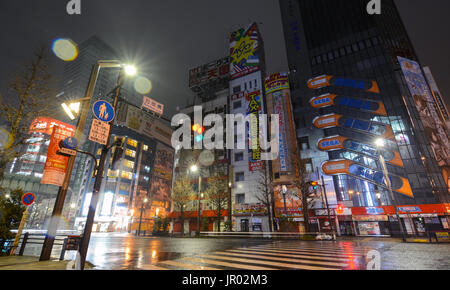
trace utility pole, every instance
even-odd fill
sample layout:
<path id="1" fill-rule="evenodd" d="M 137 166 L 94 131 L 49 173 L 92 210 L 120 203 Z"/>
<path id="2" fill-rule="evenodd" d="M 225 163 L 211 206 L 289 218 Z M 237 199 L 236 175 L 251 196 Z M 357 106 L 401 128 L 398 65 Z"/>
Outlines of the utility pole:
<path id="1" fill-rule="evenodd" d="M 108 151 L 114 144 L 109 147 L 103 144 L 102 151 L 96 176 L 92 195 L 85 227 L 83 235 L 81 240 L 79 252 L 80 254 L 81 270 L 84 270 L 87 252 L 91 234 L 95 216 L 96 209 L 99 198 L 99 194 L 103 178 L 105 163 Z M 113 107 L 115 112 L 116 111 L 118 100 L 120 93 L 121 87 L 123 83 L 124 79 L 124 68 L 122 67 L 119 74 L 117 85 L 115 92 L 114 102 Z M 110 128 L 107 139 L 109 141 L 111 134 L 112 129 Z M 115 116 L 114 119 L 110 121 L 110 126 L 113 127 Z M 121 67 L 118 63 L 116 67 Z"/>
<path id="2" fill-rule="evenodd" d="M 331 220 L 329 205 L 327 196 L 325 184 L 323 175 L 321 175 L 322 187 L 323 192 L 323 196 L 325 200 L 327 210 L 328 218 L 329 224 L 330 222 L 331 229 L 333 233 L 333 240 L 336 240 L 336 231 L 334 230 L 333 223 Z"/>

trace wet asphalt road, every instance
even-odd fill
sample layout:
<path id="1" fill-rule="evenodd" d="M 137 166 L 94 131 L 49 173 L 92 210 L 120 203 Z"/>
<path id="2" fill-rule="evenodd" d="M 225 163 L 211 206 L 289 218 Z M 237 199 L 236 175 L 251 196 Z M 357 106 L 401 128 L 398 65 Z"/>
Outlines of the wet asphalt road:
<path id="1" fill-rule="evenodd" d="M 212 239 L 147 237 L 136 237 L 126 234 L 94 234 L 91 239 L 87 260 L 95 265 L 95 269 L 113 269 L 117 270 L 130 269 L 149 269 L 144 265 L 153 265 L 163 261 L 195 258 L 202 255 L 220 251 L 233 251 L 237 249 L 253 248 L 274 250 L 278 253 L 287 249 L 294 251 L 306 249 L 312 253 L 318 253 L 334 257 L 338 251 L 356 255 L 352 269 L 366 269 L 368 260 L 367 253 L 372 250 L 376 250 L 380 253 L 381 263 L 381 269 L 390 270 L 450 270 L 450 244 L 400 243 L 392 240 L 380 241 L 370 241 L 370 239 L 360 239 L 356 241 L 325 242 L 313 241 L 279 241 L 248 239 L 226 239 L 222 238 Z M 270 252 L 263 252 L 270 255 Z"/>
<path id="2" fill-rule="evenodd" d="M 211 269 L 258 269 L 262 268 L 277 269 L 314 269 L 318 268 L 359 269 L 366 269 L 372 258 L 368 257 L 368 253 L 375 250 L 379 253 L 381 270 L 450 270 L 450 244 L 402 243 L 398 240 L 388 239 L 356 238 L 352 240 L 342 240 L 337 242 L 325 241 L 268 240 L 227 238 L 200 238 L 136 237 L 128 234 L 108 233 L 94 233 L 91 237 L 87 259 L 96 269 L 109 270 L 166 269 L 172 270 Z M 42 246 L 29 244 L 25 250 L 25 255 L 39 256 Z M 58 259 L 61 252 L 61 246 L 55 246 L 52 253 L 52 258 Z M 67 251 L 64 259 L 72 260 L 75 256 L 75 251 Z M 336 262 L 343 262 L 346 266 L 336 266 Z"/>

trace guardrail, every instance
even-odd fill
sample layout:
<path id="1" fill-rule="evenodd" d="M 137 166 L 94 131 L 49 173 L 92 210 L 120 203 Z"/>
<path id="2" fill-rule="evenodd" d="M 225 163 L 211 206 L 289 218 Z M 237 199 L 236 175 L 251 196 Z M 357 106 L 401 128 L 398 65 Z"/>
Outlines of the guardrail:
<path id="1" fill-rule="evenodd" d="M 20 248 L 16 255 L 23 256 L 26 246 L 32 244 L 39 245 L 43 245 L 47 231 L 35 230 L 30 230 L 21 235 L 18 246 L 17 244 L 16 248 Z M 64 260 L 65 253 L 69 246 L 73 246 L 68 244 L 69 237 L 77 237 L 69 234 L 70 233 L 79 233 L 75 231 L 58 231 L 55 239 L 54 246 L 62 246 L 59 260 Z M 10 244 L 10 247 L 5 251 L 9 254 L 14 248 L 14 246 Z"/>
<path id="2" fill-rule="evenodd" d="M 248 238 L 271 239 L 290 239 L 313 240 L 334 240 L 337 238 L 333 234 L 313 232 L 308 233 L 286 232 L 200 232 L 200 237 L 230 237 L 241 238 L 243 237 Z"/>

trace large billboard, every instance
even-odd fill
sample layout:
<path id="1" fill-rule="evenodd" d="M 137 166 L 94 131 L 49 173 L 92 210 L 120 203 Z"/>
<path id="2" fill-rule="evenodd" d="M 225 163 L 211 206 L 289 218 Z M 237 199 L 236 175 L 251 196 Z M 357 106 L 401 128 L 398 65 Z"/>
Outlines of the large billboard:
<path id="1" fill-rule="evenodd" d="M 448 187 L 450 187 L 450 144 L 448 132 L 445 125 L 439 115 L 437 110 L 437 106 L 423 74 L 422 73 L 420 65 L 414 61 L 400 57 L 398 57 L 403 73 L 418 112 L 423 124 L 426 134 L 431 145 L 431 148 L 443 175 Z"/>
<path id="2" fill-rule="evenodd" d="M 170 193 L 172 181 L 172 176 L 174 152 L 172 148 L 162 144 L 163 143 L 158 143 L 156 149 L 154 165 L 152 172 L 151 183 L 151 187 L 150 191 L 152 200 L 155 200 L 169 203 L 170 199 Z"/>
<path id="3" fill-rule="evenodd" d="M 223 79 L 229 77 L 230 67 L 230 57 L 225 57 L 201 66 L 194 68 L 189 71 L 189 86 L 191 89 L 195 87 L 204 85 L 213 80 Z"/>
<path id="4" fill-rule="evenodd" d="M 75 127 L 66 123 L 60 121 L 52 118 L 46 117 L 39 117 L 35 118 L 30 126 L 28 134 L 29 133 L 43 133 L 48 135 L 52 135 L 54 125 L 60 127 L 60 129 L 65 130 L 72 132 L 72 135 L 75 131 Z"/>
<path id="5" fill-rule="evenodd" d="M 265 89 L 267 101 L 272 103 L 272 108 L 268 111 L 279 116 L 279 168 L 275 171 L 284 172 L 288 172 L 292 170 L 290 155 L 290 151 L 291 147 L 289 142 L 292 142 L 289 136 L 291 126 L 288 114 L 288 106 L 290 106 L 289 93 L 289 81 L 287 73 L 278 73 L 268 76 L 265 80 Z"/>
<path id="6" fill-rule="evenodd" d="M 260 70 L 259 41 L 258 29 L 256 23 L 254 23 L 244 29 L 242 28 L 231 33 L 230 38 L 230 78 L 235 79 L 249 74 L 256 71 Z"/>
<path id="7" fill-rule="evenodd" d="M 262 101 L 262 92 L 259 90 L 254 92 L 246 94 L 247 111 L 247 115 L 253 115 L 256 117 L 250 119 L 248 132 L 249 132 L 248 144 L 249 148 L 249 171 L 255 171 L 263 169 L 265 164 L 263 160 L 261 160 L 261 152 L 259 134 L 260 127 L 259 124 L 259 114 L 262 114 L 263 110 L 262 109 L 263 106 Z"/>
<path id="8" fill-rule="evenodd" d="M 172 129 L 139 108 L 129 105 L 121 104 L 118 113 L 118 117 L 115 124 L 127 127 L 139 133 L 155 139 L 160 141 L 166 144 L 171 144 Z"/>

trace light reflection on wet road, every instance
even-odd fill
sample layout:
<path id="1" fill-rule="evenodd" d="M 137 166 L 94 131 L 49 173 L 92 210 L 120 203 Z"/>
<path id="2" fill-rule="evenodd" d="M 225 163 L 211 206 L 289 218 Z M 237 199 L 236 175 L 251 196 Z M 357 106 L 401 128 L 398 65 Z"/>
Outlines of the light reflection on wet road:
<path id="1" fill-rule="evenodd" d="M 329 242 L 331 241 L 301 241 L 289 240 L 279 241 L 248 239 L 228 239 L 222 238 L 210 239 L 151 237 L 137 237 L 127 234 L 97 233 L 92 235 L 87 260 L 95 265 L 95 269 L 133 270 L 146 269 L 262 269 L 365 269 L 369 260 L 366 256 L 369 251 L 376 250 L 380 253 L 381 261 L 380 267 L 387 270 L 408 269 L 431 269 L 450 270 L 450 244 L 427 244 L 401 243 L 390 240 L 373 241 L 367 240 Z M 66 259 L 72 259 L 75 252 L 67 252 Z"/>

